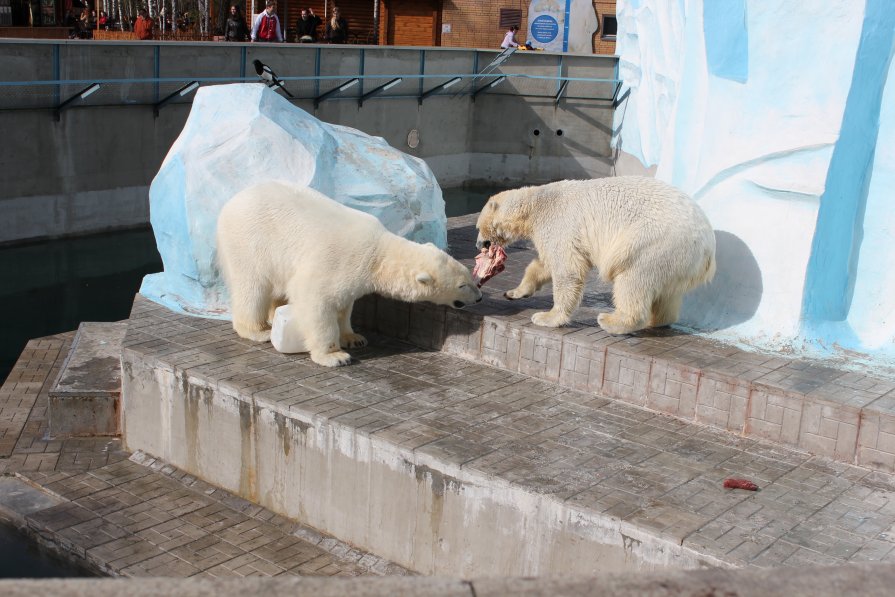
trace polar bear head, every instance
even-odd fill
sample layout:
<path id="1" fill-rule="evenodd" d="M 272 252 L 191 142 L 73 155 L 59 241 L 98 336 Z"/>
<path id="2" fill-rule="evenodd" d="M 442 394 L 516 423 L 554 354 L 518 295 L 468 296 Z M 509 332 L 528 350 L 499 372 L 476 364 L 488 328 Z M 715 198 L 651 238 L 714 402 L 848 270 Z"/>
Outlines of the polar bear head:
<path id="1" fill-rule="evenodd" d="M 419 296 L 418 300 L 428 301 L 437 304 L 459 308 L 482 301 L 482 295 L 474 281 L 469 269 L 433 244 L 428 243 L 422 246 L 423 250 L 427 252 L 427 258 L 417 264 L 414 279 Z"/>
<path id="2" fill-rule="evenodd" d="M 532 186 L 526 188 L 504 191 L 491 197 L 482 210 L 477 221 L 476 226 L 479 232 L 475 246 L 480 249 L 489 247 L 492 243 L 503 246 L 530 236 L 530 201 L 533 197 Z"/>
<path id="3" fill-rule="evenodd" d="M 398 243 L 387 252 L 387 258 L 383 259 L 374 277 L 376 291 L 387 296 L 410 302 L 423 301 L 459 308 L 482 301 L 482 295 L 474 281 L 468 268 L 431 243 L 420 244 L 398 237 Z"/>

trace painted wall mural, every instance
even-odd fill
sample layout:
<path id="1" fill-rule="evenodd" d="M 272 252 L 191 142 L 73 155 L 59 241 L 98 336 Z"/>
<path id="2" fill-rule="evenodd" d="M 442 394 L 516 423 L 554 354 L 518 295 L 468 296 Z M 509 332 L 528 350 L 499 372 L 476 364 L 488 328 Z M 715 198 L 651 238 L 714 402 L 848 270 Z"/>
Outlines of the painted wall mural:
<path id="1" fill-rule="evenodd" d="M 895 364 L 895 270 L 890 266 L 895 248 L 895 210 L 892 205 L 895 174 L 895 14 L 887 0 L 829 0 L 825 2 L 793 2 L 786 0 L 618 0 L 618 50 L 625 101 L 616 109 L 615 146 L 696 198 L 714 223 L 718 240 L 718 275 L 712 285 L 692 294 L 685 305 L 684 323 L 721 339 L 772 350 L 796 350 L 827 357 L 843 356 L 876 364 Z"/>

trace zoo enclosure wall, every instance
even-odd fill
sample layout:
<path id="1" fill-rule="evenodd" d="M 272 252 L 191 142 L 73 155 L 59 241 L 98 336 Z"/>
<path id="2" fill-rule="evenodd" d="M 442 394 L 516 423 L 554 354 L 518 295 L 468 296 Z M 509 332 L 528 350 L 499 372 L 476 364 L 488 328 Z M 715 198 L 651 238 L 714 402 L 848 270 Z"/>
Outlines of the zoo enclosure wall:
<path id="1" fill-rule="evenodd" d="M 0 128 L 10 141 L 0 148 L 5 183 L 0 190 L 0 243 L 79 234 L 142 225 L 148 222 L 148 186 L 189 113 L 193 89 L 181 96 L 176 92 L 195 80 L 201 85 L 257 81 L 251 62 L 257 58 L 274 69 L 295 96 L 293 103 L 324 121 L 349 126 L 384 138 L 393 146 L 427 161 L 444 188 L 474 183 L 515 186 L 561 179 L 604 176 L 612 171 L 613 159 L 610 143 L 615 98 L 618 91 L 617 58 L 609 56 L 517 52 L 495 67 L 496 51 L 474 49 L 167 42 L 2 41 L 0 49 L 6 69 L 0 84 Z M 321 95 L 357 77 L 360 81 L 350 89 L 321 99 Z M 459 76 L 460 81 L 423 98 L 423 94 Z M 402 81 L 388 89 L 363 97 L 397 77 Z M 82 97 L 95 81 L 99 87 Z"/>

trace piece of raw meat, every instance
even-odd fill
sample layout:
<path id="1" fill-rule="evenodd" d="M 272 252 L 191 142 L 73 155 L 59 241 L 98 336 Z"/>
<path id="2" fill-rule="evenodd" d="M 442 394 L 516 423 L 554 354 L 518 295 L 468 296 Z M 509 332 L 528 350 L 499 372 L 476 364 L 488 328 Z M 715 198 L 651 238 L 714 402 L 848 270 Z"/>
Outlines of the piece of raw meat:
<path id="1" fill-rule="evenodd" d="M 742 489 L 752 491 L 756 491 L 759 487 L 754 483 L 746 479 L 734 478 L 729 478 L 724 480 L 723 487 L 729 489 Z"/>
<path id="2" fill-rule="evenodd" d="M 492 244 L 487 248 L 483 248 L 478 256 L 475 257 L 476 263 L 472 275 L 478 287 L 480 287 L 490 279 L 504 270 L 504 264 L 508 256 L 502 246 Z"/>

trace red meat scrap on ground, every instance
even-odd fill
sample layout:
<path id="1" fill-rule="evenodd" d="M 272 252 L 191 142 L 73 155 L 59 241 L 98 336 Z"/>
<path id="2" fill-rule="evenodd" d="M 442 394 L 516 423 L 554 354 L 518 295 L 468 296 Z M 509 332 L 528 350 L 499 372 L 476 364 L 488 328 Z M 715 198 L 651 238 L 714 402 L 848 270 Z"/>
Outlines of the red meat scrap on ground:
<path id="1" fill-rule="evenodd" d="M 742 489 L 752 491 L 756 491 L 759 487 L 754 483 L 746 479 L 734 478 L 729 478 L 724 480 L 723 484 L 724 488 L 731 489 Z"/>

